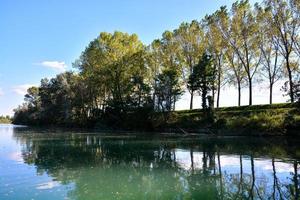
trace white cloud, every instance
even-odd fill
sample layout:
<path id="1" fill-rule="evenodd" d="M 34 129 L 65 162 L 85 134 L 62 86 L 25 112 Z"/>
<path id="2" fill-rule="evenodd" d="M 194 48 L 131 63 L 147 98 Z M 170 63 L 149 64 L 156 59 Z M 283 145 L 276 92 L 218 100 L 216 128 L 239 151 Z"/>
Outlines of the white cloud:
<path id="1" fill-rule="evenodd" d="M 49 181 L 51 182 L 42 183 L 37 185 L 36 189 L 41 190 L 43 190 L 52 189 L 52 188 L 60 186 L 60 183 L 56 181 Z"/>
<path id="2" fill-rule="evenodd" d="M 28 84 L 24 84 L 22 85 L 21 85 L 13 87 L 13 91 L 18 94 L 21 95 L 25 95 L 27 93 L 27 89 L 36 85 Z"/>
<path id="3" fill-rule="evenodd" d="M 279 173 L 290 173 L 294 172 L 293 163 L 286 163 L 279 161 L 276 160 L 275 164 L 274 162 L 275 170 Z M 259 161 L 255 161 L 255 167 L 260 167 L 265 170 L 272 171 L 273 171 L 272 161 L 270 160 L 257 160 Z"/>
<path id="4" fill-rule="evenodd" d="M 67 66 L 65 62 L 55 61 L 43 61 L 39 63 L 36 63 L 36 65 L 41 65 L 41 66 L 53 69 L 57 71 L 63 72 L 66 71 Z"/>

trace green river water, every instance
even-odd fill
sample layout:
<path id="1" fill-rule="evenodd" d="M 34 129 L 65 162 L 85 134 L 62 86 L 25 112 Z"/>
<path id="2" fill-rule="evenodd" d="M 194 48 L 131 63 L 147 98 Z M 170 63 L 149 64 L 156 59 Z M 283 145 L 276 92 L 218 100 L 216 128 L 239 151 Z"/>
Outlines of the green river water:
<path id="1" fill-rule="evenodd" d="M 300 140 L 295 138 L 266 138 L 232 137 L 220 138 L 203 136 L 183 137 L 156 135 L 113 133 L 105 133 L 66 131 L 34 130 L 29 128 L 10 125 L 0 125 L 0 200 L 49 200 L 72 199 L 84 200 L 113 199 L 201 199 L 206 200 L 213 199 L 299 199 L 300 165 Z"/>

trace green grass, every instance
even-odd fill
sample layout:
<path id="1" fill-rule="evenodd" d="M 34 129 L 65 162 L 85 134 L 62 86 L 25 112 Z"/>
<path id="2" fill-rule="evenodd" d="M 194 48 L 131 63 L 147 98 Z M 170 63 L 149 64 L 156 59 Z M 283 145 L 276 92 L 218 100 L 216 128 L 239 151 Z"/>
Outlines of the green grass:
<path id="1" fill-rule="evenodd" d="M 157 128 L 182 129 L 195 132 L 204 128 L 226 131 L 235 131 L 243 132 L 243 134 L 265 133 L 269 135 L 279 135 L 288 134 L 290 130 L 294 131 L 300 130 L 300 109 L 299 104 L 283 103 L 285 104 L 262 105 L 216 108 L 215 111 L 215 119 L 213 123 L 209 122 L 204 116 L 204 112 L 200 109 L 177 111 L 169 113 L 168 120 L 162 124 L 156 123 Z"/>

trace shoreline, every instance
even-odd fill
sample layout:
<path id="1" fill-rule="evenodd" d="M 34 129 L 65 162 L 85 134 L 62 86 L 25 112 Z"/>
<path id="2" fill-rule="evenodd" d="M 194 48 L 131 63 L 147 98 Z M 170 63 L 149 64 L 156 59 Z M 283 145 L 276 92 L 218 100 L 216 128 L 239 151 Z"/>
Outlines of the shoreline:
<path id="1" fill-rule="evenodd" d="M 30 127 L 40 129 L 68 130 L 100 132 L 121 133 L 134 133 L 139 132 L 151 135 L 155 133 L 165 133 L 185 136 L 186 135 L 198 134 L 221 136 L 300 136 L 300 107 L 298 103 L 287 103 L 283 104 L 261 105 L 234 107 L 215 108 L 213 111 L 213 118 L 209 120 L 201 109 L 176 111 L 165 113 L 152 112 L 144 114 L 148 116 L 141 120 L 137 117 L 135 113 L 124 114 L 123 118 L 116 124 L 112 124 L 106 123 L 105 119 L 95 119 L 82 124 L 74 122 L 70 122 L 66 124 L 41 124 L 38 120 L 32 123 L 26 124 Z"/>

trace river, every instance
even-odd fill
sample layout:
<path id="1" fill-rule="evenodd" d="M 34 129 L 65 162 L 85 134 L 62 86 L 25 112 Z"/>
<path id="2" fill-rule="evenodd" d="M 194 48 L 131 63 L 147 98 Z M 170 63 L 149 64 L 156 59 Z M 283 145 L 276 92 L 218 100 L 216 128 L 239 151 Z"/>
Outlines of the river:
<path id="1" fill-rule="evenodd" d="M 10 125 L 0 125 L 0 200 L 25 200 L 29 199 L 42 200 L 76 199 L 80 200 L 113 199 L 192 199 L 214 200 L 219 199 L 299 199 L 300 163 L 300 140 L 295 138 L 279 138 L 227 137 L 223 138 L 202 136 L 180 137 L 156 134 L 152 135 L 147 134 L 101 133 L 80 131 L 52 130 L 34 129 Z"/>

